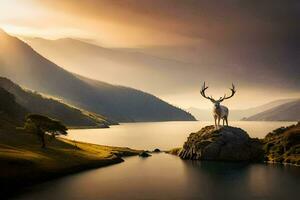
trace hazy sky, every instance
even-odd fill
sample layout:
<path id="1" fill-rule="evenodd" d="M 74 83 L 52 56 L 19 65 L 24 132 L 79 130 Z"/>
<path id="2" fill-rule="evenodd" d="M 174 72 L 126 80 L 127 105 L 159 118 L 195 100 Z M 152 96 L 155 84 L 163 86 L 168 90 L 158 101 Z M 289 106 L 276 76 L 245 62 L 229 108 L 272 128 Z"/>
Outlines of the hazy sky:
<path id="1" fill-rule="evenodd" d="M 299 1 L 263 0 L 258 1 L 252 0 L 245 1 L 233 0 L 222 1 L 210 0 L 203 1 L 199 0 L 157 0 L 153 1 L 147 0 L 87 0 L 83 1 L 71 0 L 0 0 L 0 24 L 7 31 L 11 33 L 52 38 L 58 38 L 67 36 L 85 38 L 95 40 L 105 45 L 112 46 L 135 46 L 171 44 L 184 44 L 202 40 L 212 40 L 222 42 L 229 42 L 274 41 L 279 42 L 288 40 L 299 39 Z"/>
<path id="2" fill-rule="evenodd" d="M 223 75 L 231 78 L 233 72 L 240 75 L 240 79 L 245 79 L 241 84 L 244 90 L 239 98 L 232 102 L 236 103 L 240 101 L 242 106 L 248 105 L 253 106 L 276 98 L 294 97 L 299 95 L 300 41 L 300 1 L 264 0 L 257 1 L 253 0 L 244 1 L 234 0 L 221 1 L 217 0 L 127 0 L 87 0 L 83 1 L 71 0 L 0 0 L 0 26 L 9 33 L 19 36 L 41 37 L 48 39 L 56 39 L 66 37 L 77 38 L 107 47 L 122 48 L 137 48 L 143 52 L 158 56 L 165 56 L 170 59 L 180 58 L 184 61 L 191 60 L 197 70 L 190 70 L 191 74 L 185 74 L 185 69 L 182 69 L 183 87 L 179 86 L 178 92 L 166 92 L 174 90 L 166 88 L 162 91 L 152 90 L 150 86 L 136 87 L 153 93 L 171 102 L 183 107 L 198 106 L 196 102 L 201 100 L 198 93 L 199 84 L 193 87 L 190 85 L 201 82 L 192 74 L 195 72 L 200 73 L 204 67 L 206 73 L 210 67 L 204 66 L 207 58 L 202 61 L 197 54 L 190 56 L 193 52 L 193 48 L 201 48 L 200 55 L 207 48 L 214 48 L 207 57 L 218 59 L 220 61 L 213 63 L 223 71 L 227 68 L 229 73 Z M 221 74 L 215 76 L 209 75 L 211 82 L 216 82 L 215 86 L 225 85 L 216 91 L 223 91 L 229 83 L 228 79 L 222 83 Z M 254 88 L 253 81 L 264 86 L 261 90 Z M 165 46 L 177 47 L 166 53 Z M 255 74 L 264 75 L 256 81 Z M 182 48 L 188 49 L 182 55 Z M 222 57 L 226 57 L 222 66 Z M 233 55 L 226 55 L 229 51 Z M 264 87 L 269 83 L 270 87 Z M 162 73 L 167 73 L 162 69 Z"/>

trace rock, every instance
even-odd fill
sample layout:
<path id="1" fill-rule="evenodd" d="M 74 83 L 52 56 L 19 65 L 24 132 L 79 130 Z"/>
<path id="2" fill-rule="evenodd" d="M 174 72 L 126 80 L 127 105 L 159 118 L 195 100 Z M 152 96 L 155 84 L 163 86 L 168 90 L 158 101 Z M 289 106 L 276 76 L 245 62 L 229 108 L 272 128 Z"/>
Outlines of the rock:
<path id="1" fill-rule="evenodd" d="M 164 152 L 166 152 L 166 153 L 178 156 L 180 151 L 182 150 L 181 146 L 180 148 L 174 148 L 170 150 Z"/>
<path id="2" fill-rule="evenodd" d="M 250 138 L 248 134 L 243 130 L 239 128 L 227 126 L 221 128 L 216 130 L 214 126 L 206 126 L 199 131 L 195 133 L 191 133 L 187 140 L 184 144 L 182 149 L 180 150 L 179 155 L 182 159 L 203 160 L 226 161 L 262 161 L 264 157 L 264 153 L 262 149 L 262 145 L 258 139 L 254 139 Z"/>
<path id="3" fill-rule="evenodd" d="M 263 148 L 265 152 L 265 160 L 269 162 L 289 163 L 290 164 L 296 165 L 300 165 L 300 122 L 297 124 L 286 127 L 282 127 L 274 130 L 266 135 L 264 139 L 262 140 L 263 144 Z"/>
<path id="4" fill-rule="evenodd" d="M 161 149 L 156 148 L 156 150 L 155 148 L 153 152 L 158 153 L 162 152 L 159 150 Z"/>
<path id="5" fill-rule="evenodd" d="M 141 157 L 147 157 L 152 156 L 150 154 L 145 151 L 142 152 L 138 155 Z"/>
<path id="6" fill-rule="evenodd" d="M 97 128 L 110 128 L 108 124 L 104 123 L 102 124 L 98 124 Z"/>

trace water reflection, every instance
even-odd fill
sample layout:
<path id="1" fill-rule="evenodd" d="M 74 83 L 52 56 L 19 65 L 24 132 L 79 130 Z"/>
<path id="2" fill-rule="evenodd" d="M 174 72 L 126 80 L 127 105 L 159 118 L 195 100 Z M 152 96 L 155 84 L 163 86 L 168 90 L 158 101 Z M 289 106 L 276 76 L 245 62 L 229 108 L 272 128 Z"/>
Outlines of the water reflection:
<path id="1" fill-rule="evenodd" d="M 299 187 L 300 185 L 300 172 L 299 168 L 293 167 L 285 167 L 273 165 L 255 164 L 221 163 L 193 161 L 185 161 L 178 158 L 178 157 L 161 153 L 145 159 L 137 157 L 127 158 L 124 163 L 104 168 L 93 170 L 70 176 L 53 181 L 34 187 L 30 192 L 19 197 L 18 199 L 65 199 L 63 200 L 83 199 L 87 200 L 100 199 L 122 200 L 127 199 L 133 200 L 138 199 L 155 199 L 159 200 L 168 199 L 188 200 L 199 199 L 210 199 L 214 200 L 225 199 L 276 199 L 292 199 L 300 195 Z"/>
<path id="2" fill-rule="evenodd" d="M 300 196 L 300 168 L 289 166 L 256 164 L 203 162 L 197 161 L 185 161 L 171 155 L 161 153 L 145 159 L 137 157 L 126 158 L 124 163 L 103 168 L 92 170 L 69 176 L 30 188 L 27 192 L 16 199 L 31 199 L 55 200 L 59 199 L 70 200 L 82 199 L 87 200 L 128 200 L 144 199 L 165 200 L 188 200 L 201 199 L 216 200 L 223 199 L 227 200 L 254 199 L 274 200 L 293 199 Z M 141 149 L 152 149 L 156 148 L 165 149 L 181 146 L 190 132 L 193 132 L 210 123 L 196 122 L 162 122 L 158 123 L 146 123 L 124 124 L 107 129 L 97 129 L 71 130 L 68 137 L 72 139 L 94 143 L 116 146 L 126 146 Z M 270 131 L 281 126 L 293 124 L 288 122 L 232 122 L 233 126 L 238 126 L 244 129 L 253 137 L 262 137 Z"/>
<path id="3" fill-rule="evenodd" d="M 287 167 L 275 165 L 260 164 L 232 163 L 222 163 L 208 162 L 192 161 L 194 162 L 187 161 L 185 166 L 186 168 L 186 176 L 190 179 L 188 188 L 192 194 L 198 195 L 200 190 L 202 199 L 292 199 L 300 194 L 298 190 L 300 186 L 300 168 L 289 166 Z"/>

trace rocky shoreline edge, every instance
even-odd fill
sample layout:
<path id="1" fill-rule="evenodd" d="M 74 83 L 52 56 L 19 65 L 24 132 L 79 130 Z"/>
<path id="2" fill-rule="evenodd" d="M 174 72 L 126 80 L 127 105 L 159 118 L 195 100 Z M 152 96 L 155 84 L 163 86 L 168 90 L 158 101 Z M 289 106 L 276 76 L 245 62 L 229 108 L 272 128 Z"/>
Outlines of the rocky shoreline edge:
<path id="1" fill-rule="evenodd" d="M 213 126 L 207 126 L 196 132 L 190 134 L 182 148 L 175 148 L 166 152 L 171 154 L 176 155 L 183 159 L 194 160 L 219 161 L 232 162 L 253 162 L 278 163 L 286 165 L 300 166 L 300 123 L 296 124 L 291 126 L 278 128 L 267 134 L 264 139 L 251 138 L 246 131 L 236 127 L 226 126 L 217 129 Z"/>

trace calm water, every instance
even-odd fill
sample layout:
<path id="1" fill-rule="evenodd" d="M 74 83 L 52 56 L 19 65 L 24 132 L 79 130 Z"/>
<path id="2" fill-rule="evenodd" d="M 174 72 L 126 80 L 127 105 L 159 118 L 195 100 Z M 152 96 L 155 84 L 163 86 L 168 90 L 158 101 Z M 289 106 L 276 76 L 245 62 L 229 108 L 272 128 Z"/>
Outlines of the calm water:
<path id="1" fill-rule="evenodd" d="M 118 126 L 113 126 L 108 129 L 92 129 L 70 130 L 69 133 L 68 138 L 92 143 L 126 147 L 125 146 L 137 149 L 144 149 L 151 150 L 157 148 L 165 150 L 181 146 L 191 132 L 195 132 L 207 125 L 211 125 L 211 122 L 154 122 L 149 123 L 132 123 L 122 124 Z M 255 122 L 238 121 L 230 123 L 232 126 L 236 126 L 246 130 L 251 137 L 263 138 L 270 131 L 283 126 L 287 126 L 293 124 L 293 122 Z"/>
<path id="2" fill-rule="evenodd" d="M 297 199 L 300 195 L 300 168 L 289 166 L 257 164 L 248 165 L 233 163 L 223 163 L 192 161 L 184 161 L 175 156 L 161 153 L 145 159 L 137 157 L 126 158 L 124 163 L 71 175 L 30 188 L 28 192 L 16 199 L 39 199 L 50 200 L 55 199 L 74 200 L 78 199 L 91 200 L 97 199 L 110 200 L 138 199 L 155 200 L 176 199 L 180 200 L 223 199 L 279 199 Z M 132 147 L 143 149 L 152 149 L 158 147 L 162 149 L 167 149 L 176 146 L 181 146 L 189 132 L 195 131 L 205 124 L 197 122 L 166 122 L 162 123 L 149 123 L 125 124 L 108 129 L 88 130 L 70 130 L 70 138 L 96 143 Z M 248 122 L 237 122 L 233 124 L 246 129 L 251 136 L 262 137 L 268 132 L 273 129 L 290 123 Z"/>

